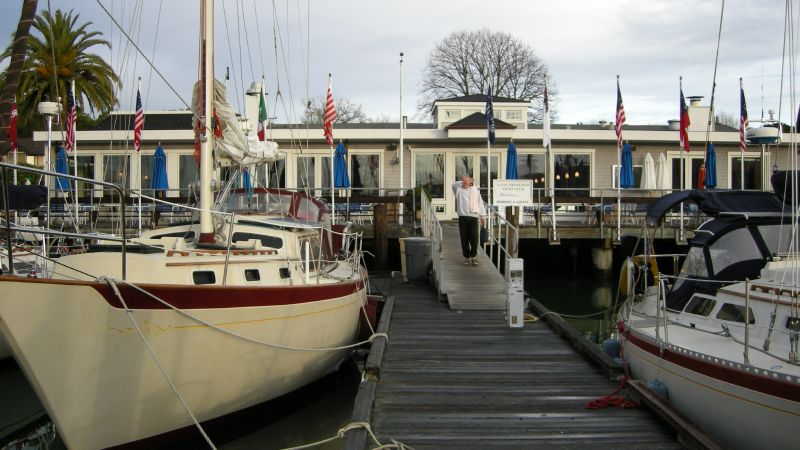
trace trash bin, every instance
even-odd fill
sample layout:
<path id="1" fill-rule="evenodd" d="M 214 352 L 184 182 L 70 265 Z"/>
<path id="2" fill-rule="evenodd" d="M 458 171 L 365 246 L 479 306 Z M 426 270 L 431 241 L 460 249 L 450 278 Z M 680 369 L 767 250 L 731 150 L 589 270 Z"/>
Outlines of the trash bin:
<path id="1" fill-rule="evenodd" d="M 431 242 L 430 238 L 420 237 L 413 237 L 409 238 L 403 238 L 405 251 L 406 268 L 406 275 L 408 280 L 423 280 L 427 278 L 427 274 L 431 258 L 430 248 Z"/>

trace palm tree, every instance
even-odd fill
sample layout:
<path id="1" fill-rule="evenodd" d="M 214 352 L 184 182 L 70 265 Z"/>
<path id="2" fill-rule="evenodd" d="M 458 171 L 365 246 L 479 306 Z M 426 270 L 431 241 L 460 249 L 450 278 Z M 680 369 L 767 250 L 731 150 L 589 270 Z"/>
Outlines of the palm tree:
<path id="1" fill-rule="evenodd" d="M 17 91 L 18 107 L 21 124 L 35 124 L 38 117 L 37 108 L 38 103 L 47 99 L 54 100 L 61 98 L 62 107 L 66 108 L 66 98 L 67 88 L 74 79 L 76 92 L 76 105 L 80 111 L 86 111 L 85 106 L 93 113 L 103 114 L 109 112 L 117 103 L 114 93 L 119 84 L 119 78 L 108 63 L 101 57 L 88 51 L 98 45 L 110 48 L 110 43 L 100 37 L 101 33 L 97 31 L 87 31 L 93 22 L 78 24 L 79 14 L 65 13 L 56 9 L 55 16 L 45 9 L 36 17 L 33 26 L 39 34 L 29 36 L 25 63 Z M 0 61 L 10 55 L 10 47 L 0 57 Z M 1 76 L 5 79 L 6 71 Z"/>

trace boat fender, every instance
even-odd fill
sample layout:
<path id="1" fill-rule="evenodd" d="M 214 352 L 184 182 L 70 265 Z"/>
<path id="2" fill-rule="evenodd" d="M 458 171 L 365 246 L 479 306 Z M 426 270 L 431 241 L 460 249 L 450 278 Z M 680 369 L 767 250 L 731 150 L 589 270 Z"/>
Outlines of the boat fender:
<path id="1" fill-rule="evenodd" d="M 647 382 L 647 387 L 654 392 L 663 398 L 668 400 L 668 391 L 667 387 L 664 383 L 657 379 L 654 379 Z"/>
<path id="2" fill-rule="evenodd" d="M 602 343 L 602 348 L 605 353 L 612 358 L 616 358 L 620 356 L 620 341 L 614 338 L 609 338 Z"/>

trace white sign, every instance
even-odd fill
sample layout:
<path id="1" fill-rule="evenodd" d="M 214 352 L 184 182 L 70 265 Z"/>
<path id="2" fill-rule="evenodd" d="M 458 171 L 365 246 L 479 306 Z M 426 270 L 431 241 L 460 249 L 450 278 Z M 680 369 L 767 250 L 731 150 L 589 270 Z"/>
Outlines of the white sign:
<path id="1" fill-rule="evenodd" d="M 500 206 L 534 206 L 533 196 L 532 180 L 520 180 L 494 179 L 492 189 L 493 205 Z"/>

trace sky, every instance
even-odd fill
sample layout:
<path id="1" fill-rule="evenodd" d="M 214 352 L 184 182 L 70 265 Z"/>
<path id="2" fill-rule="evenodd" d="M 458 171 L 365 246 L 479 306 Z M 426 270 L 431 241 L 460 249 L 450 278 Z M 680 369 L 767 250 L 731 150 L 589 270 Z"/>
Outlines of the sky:
<path id="1" fill-rule="evenodd" d="M 704 96 L 703 104 L 708 105 L 712 93 L 722 0 L 495 0 L 491 2 L 472 0 L 224 0 L 216 0 L 216 74 L 221 79 L 230 66 L 229 90 L 241 93 L 263 74 L 269 90 L 268 107 L 279 123 L 302 116 L 303 98 L 324 96 L 331 73 L 334 96 L 360 103 L 367 116 L 397 121 L 400 115 L 400 80 L 402 72 L 402 112 L 413 122 L 426 120 L 416 110 L 422 72 L 433 47 L 453 31 L 486 29 L 507 32 L 530 46 L 546 65 L 558 94 L 556 123 L 592 123 L 615 120 L 617 74 L 619 78 L 628 124 L 663 124 L 678 117 L 679 79 L 682 75 L 684 96 Z M 137 77 L 142 77 L 142 93 L 146 110 L 183 109 L 190 100 L 192 83 L 197 79 L 199 4 L 198 0 L 100 0 L 168 82 L 163 81 L 133 49 L 96 0 L 39 0 L 39 10 L 73 10 L 80 15 L 79 23 L 91 21 L 90 30 L 101 31 L 113 46 L 112 50 L 96 49 L 122 77 L 124 86 L 119 96 L 120 110 L 133 110 Z M 788 75 L 782 78 L 785 2 L 777 0 L 725 0 L 716 76 L 715 111 L 739 119 L 739 77 L 743 79 L 751 123 L 770 110 L 780 111 L 783 122 L 791 121 Z M 16 28 L 22 0 L 5 0 L 0 18 L 0 46 L 7 47 Z M 401 71 L 399 52 L 405 53 Z M 241 101 L 233 101 L 234 108 L 240 108 Z M 282 100 L 276 102 L 278 88 Z"/>

